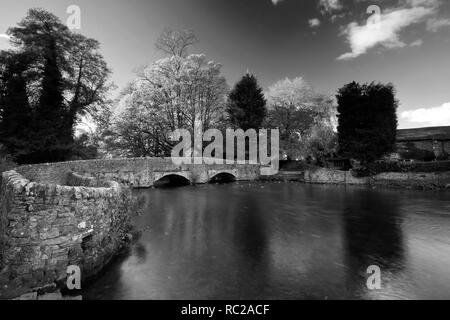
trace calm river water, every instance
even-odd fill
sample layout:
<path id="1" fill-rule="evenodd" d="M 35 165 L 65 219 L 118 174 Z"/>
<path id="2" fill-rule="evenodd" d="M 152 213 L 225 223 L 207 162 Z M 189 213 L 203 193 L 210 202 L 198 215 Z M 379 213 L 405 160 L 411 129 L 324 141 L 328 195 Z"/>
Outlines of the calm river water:
<path id="1" fill-rule="evenodd" d="M 83 294 L 84 299 L 439 299 L 450 299 L 450 199 L 448 192 L 436 192 L 393 190 L 370 190 L 366 188 L 307 185 L 292 183 L 242 183 L 190 186 L 180 188 L 143 190 L 136 192 L 145 204 L 144 213 L 135 219 L 136 226 L 144 231 L 140 240 L 111 264 L 99 279 L 90 285 Z M 377 264 L 381 269 L 382 289 L 373 291 L 367 289 L 367 267 Z"/>

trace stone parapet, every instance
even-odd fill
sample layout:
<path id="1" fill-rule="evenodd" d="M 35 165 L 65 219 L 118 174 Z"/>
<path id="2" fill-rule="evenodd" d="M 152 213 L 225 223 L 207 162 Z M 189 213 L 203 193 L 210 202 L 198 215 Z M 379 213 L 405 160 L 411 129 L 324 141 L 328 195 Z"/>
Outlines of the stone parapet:
<path id="1" fill-rule="evenodd" d="M 94 182 L 91 178 L 72 173 L 68 175 L 68 185 L 64 185 L 31 181 L 16 171 L 3 172 L 0 190 L 0 262 L 1 266 L 0 281 L 1 288 L 8 288 L 9 293 L 13 289 L 26 292 L 33 288 L 64 280 L 67 276 L 66 272 L 69 265 L 79 265 L 83 276 L 88 276 L 100 270 L 118 250 L 127 231 L 130 214 L 132 197 L 130 188 L 123 188 L 115 181 Z M 2 289 L 0 289 L 0 298 L 2 298 Z"/>

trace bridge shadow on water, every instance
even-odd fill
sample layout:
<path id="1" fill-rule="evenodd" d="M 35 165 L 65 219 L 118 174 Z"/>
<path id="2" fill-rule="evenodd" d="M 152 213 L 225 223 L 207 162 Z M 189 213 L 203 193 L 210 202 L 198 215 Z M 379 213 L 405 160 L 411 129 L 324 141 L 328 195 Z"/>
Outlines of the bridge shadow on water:
<path id="1" fill-rule="evenodd" d="M 182 176 L 178 175 L 168 175 L 154 182 L 154 187 L 159 188 L 170 188 L 186 186 L 190 185 L 191 183 L 189 180 Z"/>
<path id="2" fill-rule="evenodd" d="M 191 181 L 185 177 L 180 175 L 172 174 L 164 177 L 154 182 L 154 188 L 175 188 L 180 187 L 187 186 L 191 185 Z M 224 184 L 229 183 L 236 182 L 236 177 L 232 174 L 224 172 L 216 175 L 211 178 L 207 183 L 214 184 Z"/>
<path id="3" fill-rule="evenodd" d="M 227 173 L 221 173 L 216 175 L 209 180 L 209 183 L 216 184 L 220 184 L 236 182 L 236 177 L 231 174 Z"/>

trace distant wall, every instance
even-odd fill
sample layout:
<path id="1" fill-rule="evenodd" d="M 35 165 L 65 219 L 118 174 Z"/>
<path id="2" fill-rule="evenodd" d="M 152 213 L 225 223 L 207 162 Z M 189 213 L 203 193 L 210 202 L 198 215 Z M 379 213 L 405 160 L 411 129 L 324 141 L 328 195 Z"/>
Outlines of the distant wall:
<path id="1" fill-rule="evenodd" d="M 418 172 L 403 173 L 391 172 L 383 173 L 370 177 L 366 177 L 362 178 L 354 177 L 350 171 L 342 171 L 327 169 L 318 169 L 316 170 L 308 170 L 304 172 L 303 180 L 307 183 L 330 184 L 362 185 L 379 186 L 386 186 L 408 188 L 431 189 L 437 189 L 450 188 L 450 172 L 428 173 L 416 173 Z"/>
<path id="2" fill-rule="evenodd" d="M 125 235 L 131 208 L 130 189 L 124 189 L 116 182 L 105 182 L 101 185 L 95 185 L 92 180 L 79 175 L 71 176 L 67 181 L 73 186 L 63 186 L 53 183 L 32 182 L 16 171 L 3 172 L 0 190 L 0 233 L 1 253 L 0 260 L 1 268 L 0 279 L 1 289 L 6 283 L 11 288 L 24 291 L 60 280 L 65 279 L 67 266 L 74 264 L 81 267 L 84 276 L 95 273 L 104 266 L 120 246 Z M 52 173 L 49 167 L 41 171 L 49 182 L 51 177 L 61 179 L 57 182 L 63 182 L 63 170 L 56 170 Z M 29 172 L 36 174 L 36 169 L 30 167 Z M 0 288 L 0 297 L 4 294 Z"/>

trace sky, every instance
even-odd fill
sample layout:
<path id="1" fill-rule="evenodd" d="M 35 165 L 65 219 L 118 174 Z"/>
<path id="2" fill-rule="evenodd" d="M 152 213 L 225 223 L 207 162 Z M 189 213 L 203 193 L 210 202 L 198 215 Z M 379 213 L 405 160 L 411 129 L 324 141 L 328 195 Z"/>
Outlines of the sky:
<path id="1" fill-rule="evenodd" d="M 74 4 L 80 8 L 81 28 L 78 32 L 100 41 L 102 53 L 113 72 L 112 79 L 118 87 L 116 93 L 134 78 L 135 69 L 160 59 L 161 55 L 155 48 L 154 43 L 165 27 L 176 29 L 192 29 L 200 40 L 190 53 L 204 53 L 210 59 L 223 64 L 222 72 L 231 87 L 247 70 L 256 75 L 262 87 L 266 89 L 277 81 L 287 78 L 303 77 L 319 92 L 334 95 L 339 88 L 351 81 L 365 82 L 369 81 L 392 82 L 395 86 L 400 104 L 398 112 L 400 128 L 450 125 L 450 1 L 444 0 L 220 0 L 0 0 L 0 49 L 9 48 L 6 30 L 22 19 L 29 8 L 38 7 L 47 9 L 65 21 L 69 18 L 68 7 Z"/>

